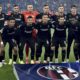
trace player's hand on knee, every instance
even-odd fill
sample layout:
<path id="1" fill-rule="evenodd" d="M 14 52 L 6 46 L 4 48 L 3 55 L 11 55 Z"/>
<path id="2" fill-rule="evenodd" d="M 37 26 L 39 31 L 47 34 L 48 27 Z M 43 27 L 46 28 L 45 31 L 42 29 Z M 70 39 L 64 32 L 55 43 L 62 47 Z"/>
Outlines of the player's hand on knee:
<path id="1" fill-rule="evenodd" d="M 55 50 L 55 47 L 53 46 L 51 46 L 51 50 Z"/>
<path id="2" fill-rule="evenodd" d="M 13 54 L 17 55 L 18 51 L 18 49 L 19 48 L 15 47 L 13 49 Z"/>
<path id="3" fill-rule="evenodd" d="M 67 48 L 66 47 L 62 47 L 62 50 L 67 50 Z"/>

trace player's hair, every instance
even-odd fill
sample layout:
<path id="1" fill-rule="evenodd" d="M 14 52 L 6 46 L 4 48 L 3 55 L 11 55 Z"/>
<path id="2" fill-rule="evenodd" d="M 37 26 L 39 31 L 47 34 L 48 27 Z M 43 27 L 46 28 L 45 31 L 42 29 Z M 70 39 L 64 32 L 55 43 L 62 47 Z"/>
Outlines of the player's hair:
<path id="1" fill-rule="evenodd" d="M 10 21 L 11 20 L 15 20 L 15 18 L 13 17 L 9 17 L 8 20 Z"/>
<path id="2" fill-rule="evenodd" d="M 66 17 L 63 16 L 59 17 L 60 20 L 60 18 L 64 18 Z"/>
<path id="3" fill-rule="evenodd" d="M 33 17 L 32 16 L 28 16 L 27 20 L 28 19 Z"/>
<path id="4" fill-rule="evenodd" d="M 71 8 L 75 7 L 76 8 L 78 7 L 75 5 L 71 5 Z"/>
<path id="5" fill-rule="evenodd" d="M 18 7 L 17 3 L 16 5 L 15 3 L 13 7 Z"/>
<path id="6" fill-rule="evenodd" d="M 45 4 L 44 7 L 49 6 L 48 4 Z"/>
<path id="7" fill-rule="evenodd" d="M 47 14 L 43 14 L 42 17 L 44 16 L 48 16 L 49 17 Z"/>
<path id="8" fill-rule="evenodd" d="M 60 4 L 59 7 L 64 7 L 64 5 L 62 4 Z"/>
<path id="9" fill-rule="evenodd" d="M 34 4 L 29 3 L 31 4 L 27 4 L 27 6 L 30 5 L 34 6 L 32 5 Z"/>

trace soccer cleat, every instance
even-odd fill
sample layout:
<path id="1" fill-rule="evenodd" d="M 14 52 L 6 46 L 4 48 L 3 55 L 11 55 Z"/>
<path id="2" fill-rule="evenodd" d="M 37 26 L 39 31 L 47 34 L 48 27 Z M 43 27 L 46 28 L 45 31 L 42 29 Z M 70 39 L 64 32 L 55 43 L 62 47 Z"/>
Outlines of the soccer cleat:
<path id="1" fill-rule="evenodd" d="M 9 63 L 7 64 L 11 65 L 12 63 L 12 59 L 9 59 Z"/>
<path id="2" fill-rule="evenodd" d="M 33 60 L 31 60 L 31 64 L 35 64 L 35 61 Z"/>
<path id="3" fill-rule="evenodd" d="M 43 62 L 44 63 L 48 63 L 45 59 Z"/>
<path id="4" fill-rule="evenodd" d="M 14 64 L 16 64 L 15 60 L 13 63 Z"/>
<path id="5" fill-rule="evenodd" d="M 24 61 L 20 61 L 20 64 L 24 64 Z"/>
<path id="6" fill-rule="evenodd" d="M 37 62 L 36 60 L 36 64 L 39 64 L 40 63 L 39 59 Z"/>
<path id="7" fill-rule="evenodd" d="M 79 60 L 76 60 L 76 63 L 79 63 Z"/>
<path id="8" fill-rule="evenodd" d="M 66 61 L 62 61 L 62 63 L 66 63 Z"/>
<path id="9" fill-rule="evenodd" d="M 0 69 L 3 65 L 2 62 L 0 62 Z"/>
<path id="10" fill-rule="evenodd" d="M 3 61 L 2 59 L 2 64 L 5 65 L 7 64 L 4 59 Z"/>
<path id="11" fill-rule="evenodd" d="M 55 63 L 58 63 L 58 59 L 55 59 Z"/>

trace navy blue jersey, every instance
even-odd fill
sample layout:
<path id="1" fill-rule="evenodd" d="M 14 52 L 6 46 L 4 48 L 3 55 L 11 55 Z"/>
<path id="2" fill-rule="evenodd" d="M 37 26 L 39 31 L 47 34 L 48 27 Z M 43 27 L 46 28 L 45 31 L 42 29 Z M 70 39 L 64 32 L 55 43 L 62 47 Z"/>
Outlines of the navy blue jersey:
<path id="1" fill-rule="evenodd" d="M 9 26 L 5 26 L 3 30 L 2 35 L 3 40 L 8 40 L 15 39 L 17 28 L 16 30 L 15 26 L 12 28 L 7 27 Z"/>
<path id="2" fill-rule="evenodd" d="M 55 27 L 54 28 L 54 36 L 57 37 L 66 37 L 66 31 L 67 25 L 66 27 L 67 23 L 65 21 L 64 24 L 59 24 L 59 22 L 55 22 L 53 23 Z"/>
<path id="3" fill-rule="evenodd" d="M 0 28 L 1 30 L 4 26 L 4 23 L 6 19 L 6 15 L 3 13 L 1 13 L 0 16 Z"/>
<path id="4" fill-rule="evenodd" d="M 59 21 L 57 20 L 61 17 L 64 17 L 66 21 L 66 14 L 62 14 L 64 15 L 54 15 L 51 17 L 52 21 Z"/>
<path id="5" fill-rule="evenodd" d="M 77 14 L 73 16 L 70 12 L 68 15 L 67 13 L 67 18 L 68 26 L 68 30 L 70 33 L 73 32 L 78 31 L 79 24 L 80 20 L 80 15 L 78 14 Z"/>
<path id="6" fill-rule="evenodd" d="M 16 25 L 18 26 L 22 25 L 23 21 L 24 23 L 24 18 L 22 14 L 18 13 L 13 13 L 15 12 L 11 13 L 12 14 L 8 17 L 14 17 L 16 21 Z"/>
<path id="7" fill-rule="evenodd" d="M 35 24 L 27 25 L 28 24 L 24 24 L 20 27 L 20 31 L 21 35 L 20 33 L 21 37 L 30 38 L 32 37 L 32 32 L 35 27 Z"/>
<path id="8" fill-rule="evenodd" d="M 36 27 L 38 31 L 38 32 L 37 36 L 42 39 L 48 39 L 51 35 L 50 28 L 52 28 L 54 26 L 49 22 L 45 24 L 41 22 L 42 23 L 38 23 L 36 26 Z"/>

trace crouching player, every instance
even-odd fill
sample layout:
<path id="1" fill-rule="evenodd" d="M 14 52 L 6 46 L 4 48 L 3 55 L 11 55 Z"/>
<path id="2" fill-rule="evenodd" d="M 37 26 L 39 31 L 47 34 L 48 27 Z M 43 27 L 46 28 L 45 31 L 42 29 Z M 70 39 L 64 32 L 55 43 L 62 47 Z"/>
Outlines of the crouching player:
<path id="1" fill-rule="evenodd" d="M 0 67 L 4 66 L 3 65 L 3 62 L 5 54 L 3 41 L 2 42 L 2 38 L 0 35 Z M 1 32 L 0 34 L 1 35 Z"/>
<path id="2" fill-rule="evenodd" d="M 31 49 L 31 63 L 34 63 L 34 56 L 35 48 L 35 44 L 32 34 L 33 28 L 34 30 L 35 24 L 33 22 L 33 18 L 30 16 L 29 16 L 26 21 L 20 28 L 20 35 L 21 35 L 20 39 L 21 45 L 19 47 L 19 54 L 21 62 L 23 61 L 23 55 L 23 51 L 25 44 L 28 44 Z M 25 62 L 23 62 L 23 63 L 24 63 Z"/>
<path id="3" fill-rule="evenodd" d="M 66 25 L 65 18 L 63 17 L 61 17 L 58 19 L 59 20 L 53 23 L 55 27 L 54 28 L 54 34 L 52 40 L 52 44 L 51 45 L 52 47 L 51 48 L 55 54 L 55 63 L 58 63 L 58 54 L 59 44 L 61 46 L 62 50 L 62 62 L 64 62 L 66 54 Z"/>
<path id="4" fill-rule="evenodd" d="M 15 38 L 17 29 L 16 30 L 15 23 L 15 18 L 11 17 L 9 17 L 8 20 L 8 25 L 4 27 L 2 35 L 3 40 L 4 44 L 4 47 L 8 41 L 9 45 L 9 56 L 10 60 L 9 58 L 9 64 L 11 64 L 13 63 L 11 62 L 16 63 L 17 56 L 18 50 L 16 40 Z M 13 62 L 12 59 L 12 52 L 13 54 Z"/>
<path id="5" fill-rule="evenodd" d="M 49 53 L 51 52 L 50 49 L 50 40 L 51 34 L 50 29 L 52 26 L 53 25 L 49 22 L 49 18 L 47 14 L 43 14 L 42 18 L 42 22 L 38 23 L 36 27 L 38 31 L 37 36 L 37 45 L 36 49 L 37 47 L 36 54 L 36 59 L 39 63 L 41 61 L 38 61 L 40 56 L 41 56 L 42 48 L 43 45 L 45 48 L 44 61 L 44 63 L 48 61 L 48 57 L 50 57 L 51 62 L 52 60 L 53 54 Z"/>

